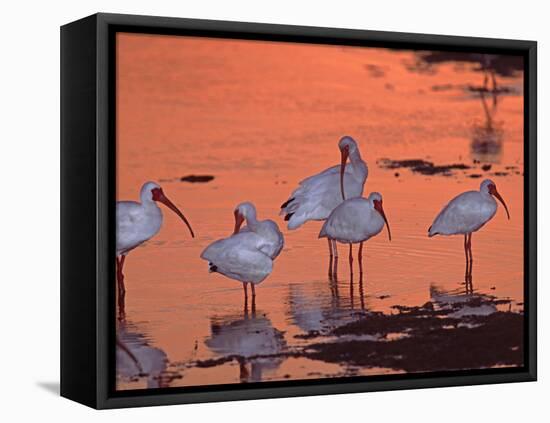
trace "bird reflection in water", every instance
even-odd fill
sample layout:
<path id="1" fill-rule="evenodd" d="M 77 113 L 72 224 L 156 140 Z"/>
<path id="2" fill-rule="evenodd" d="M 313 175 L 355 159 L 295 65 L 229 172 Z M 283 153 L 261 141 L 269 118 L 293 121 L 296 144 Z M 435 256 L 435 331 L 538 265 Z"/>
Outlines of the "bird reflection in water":
<path id="1" fill-rule="evenodd" d="M 496 304 L 496 299 L 487 295 L 474 293 L 473 290 L 465 292 L 461 290 L 451 291 L 445 291 L 434 285 L 430 285 L 430 292 L 431 302 L 437 310 L 453 310 L 447 317 L 457 318 L 461 318 L 465 316 L 486 316 L 498 311 Z"/>
<path id="2" fill-rule="evenodd" d="M 329 284 L 332 297 L 339 303 L 340 295 L 338 281 L 338 257 L 337 256 L 329 258 Z M 365 310 L 364 287 L 363 282 L 364 278 L 363 261 L 362 250 L 363 252 L 363 245 L 361 242 L 359 249 L 358 257 L 359 265 L 359 273 L 358 284 L 360 304 L 362 310 Z M 350 257 L 349 292 L 350 308 L 354 310 L 355 304 L 355 287 L 353 267 L 352 263 L 353 259 L 351 255 L 351 247 L 350 249 Z"/>
<path id="3" fill-rule="evenodd" d="M 166 373 L 168 362 L 167 354 L 161 349 L 149 345 L 145 335 L 139 331 L 135 325 L 125 322 L 119 322 L 117 326 L 116 355 L 116 363 L 117 381 L 124 382 L 136 382 L 144 380 L 147 388 L 153 388 L 166 387 L 169 381 L 169 377 Z"/>
<path id="4" fill-rule="evenodd" d="M 215 353 L 224 356 L 234 356 L 239 364 L 239 378 L 241 382 L 258 382 L 263 380 L 266 372 L 276 370 L 281 364 L 284 358 L 277 356 L 285 349 L 286 345 L 282 332 L 273 327 L 271 320 L 264 313 L 260 316 L 253 310 L 249 315 L 247 307 L 242 316 L 212 317 L 211 322 L 211 335 L 205 342 L 206 346 Z"/>
<path id="5" fill-rule="evenodd" d="M 480 57 L 480 61 L 481 69 L 484 74 L 484 82 L 483 86 L 484 90 L 488 91 L 488 83 L 490 77 L 492 84 L 492 91 L 494 94 L 497 90 L 497 84 L 495 67 L 494 63 L 499 57 L 495 55 L 485 54 L 481 54 Z"/>
<path id="6" fill-rule="evenodd" d="M 490 107 L 486 98 L 487 94 L 486 90 L 480 89 L 478 93 L 483 109 L 484 115 L 484 119 L 482 123 L 477 122 L 473 125 L 472 132 L 471 151 L 473 159 L 487 163 L 499 163 L 502 154 L 503 134 L 502 124 L 496 121 L 496 117 L 499 99 L 499 95 L 498 91 L 491 91 L 492 101 Z"/>
<path id="7" fill-rule="evenodd" d="M 346 290 L 341 290 L 336 273 L 329 278 L 329 289 L 325 289 L 325 285 L 317 285 L 309 287 L 297 283 L 289 284 L 289 291 L 287 303 L 289 307 L 287 313 L 288 319 L 304 333 L 315 336 L 339 326 L 349 323 L 360 316 L 355 309 L 355 303 L 357 294 L 356 287 L 359 292 L 359 301 L 361 309 L 365 311 L 365 302 L 363 284 L 363 274 L 360 273 L 358 281 L 354 281 L 354 276 L 350 273 L 349 288 L 349 297 Z"/>

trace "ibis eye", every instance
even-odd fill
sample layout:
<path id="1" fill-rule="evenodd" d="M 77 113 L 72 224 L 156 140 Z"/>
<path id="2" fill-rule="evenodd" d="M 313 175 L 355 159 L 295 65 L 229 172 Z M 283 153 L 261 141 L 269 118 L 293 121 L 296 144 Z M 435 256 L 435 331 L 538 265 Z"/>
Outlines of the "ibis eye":
<path id="1" fill-rule="evenodd" d="M 156 201 L 157 201 L 160 199 L 162 192 L 163 191 L 159 188 L 153 188 L 151 191 L 153 200 Z"/>

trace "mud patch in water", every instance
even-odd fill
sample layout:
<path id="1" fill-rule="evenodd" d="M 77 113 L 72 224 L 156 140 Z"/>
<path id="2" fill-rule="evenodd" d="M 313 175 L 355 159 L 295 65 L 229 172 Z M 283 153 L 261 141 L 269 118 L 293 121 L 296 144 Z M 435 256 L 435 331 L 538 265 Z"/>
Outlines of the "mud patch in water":
<path id="1" fill-rule="evenodd" d="M 441 165 L 436 165 L 432 162 L 420 159 L 394 160 L 383 158 L 377 161 L 379 167 L 387 169 L 393 169 L 408 168 L 413 172 L 425 175 L 437 175 L 450 176 L 453 174 L 452 170 L 466 170 L 471 168 L 468 165 L 461 163 Z"/>
<path id="2" fill-rule="evenodd" d="M 308 358 L 330 362 L 346 362 L 353 365 L 368 367 L 383 367 L 413 372 L 483 368 L 499 366 L 521 366 L 523 362 L 523 317 L 522 313 L 495 311 L 495 304 L 489 299 L 476 297 L 472 302 L 442 308 L 430 301 L 423 306 L 409 308 L 399 307 L 400 313 L 393 315 L 373 313 L 361 319 L 338 328 L 332 331 L 332 336 L 376 334 L 380 337 L 381 341 L 361 340 L 311 344 L 304 353 Z M 387 333 L 406 333 L 410 336 L 386 339 Z M 498 304 L 507 300 L 497 300 Z M 479 315 L 472 311 L 478 309 Z M 458 309 L 464 312 L 459 314 Z"/>

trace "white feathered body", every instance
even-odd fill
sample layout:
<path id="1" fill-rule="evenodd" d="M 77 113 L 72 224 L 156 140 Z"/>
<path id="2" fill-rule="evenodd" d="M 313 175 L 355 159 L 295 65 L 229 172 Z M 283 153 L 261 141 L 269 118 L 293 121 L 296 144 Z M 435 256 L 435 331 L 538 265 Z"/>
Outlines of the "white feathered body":
<path id="1" fill-rule="evenodd" d="M 130 201 L 119 201 L 116 206 L 116 252 L 117 256 L 126 254 L 133 249 L 157 234 L 162 226 L 163 218 L 162 212 L 158 206 L 152 201 L 145 201 L 141 203 Z"/>
<path id="2" fill-rule="evenodd" d="M 262 221 L 258 221 L 255 225 L 255 229 L 254 233 L 261 237 L 263 242 L 259 245 L 259 250 L 270 257 L 271 259 L 275 259 L 280 253 L 284 245 L 284 237 L 277 224 L 273 220 L 267 219 Z M 251 232 L 251 229 L 247 226 L 240 229 L 240 233 Z"/>
<path id="3" fill-rule="evenodd" d="M 368 199 L 360 197 L 346 200 L 336 207 L 328 217 L 323 225 L 319 235 L 320 238 L 327 237 L 342 243 L 356 243 L 365 241 L 381 232 L 385 223 L 383 218 Z"/>
<path id="4" fill-rule="evenodd" d="M 290 216 L 288 223 L 288 229 L 296 229 L 306 222 L 312 220 L 325 220 L 336 207 L 343 202 L 340 186 L 340 164 L 327 169 L 320 173 L 303 180 L 299 183 L 299 187 L 294 190 L 281 213 Z M 347 164 L 345 168 L 344 179 L 344 191 L 346 199 L 357 197 L 362 195 L 368 172 L 367 166 L 360 158 Z"/>
<path id="5" fill-rule="evenodd" d="M 474 232 L 478 230 L 490 220 L 495 214 L 497 210 L 497 204 L 494 198 L 488 193 L 483 193 L 479 191 L 469 191 L 461 194 L 456 197 L 447 204 L 437 216 L 429 230 L 429 236 L 440 235 L 446 235 L 465 234 Z"/>
<path id="6" fill-rule="evenodd" d="M 271 273 L 273 266 L 272 258 L 266 253 L 261 250 L 271 251 L 266 245 L 265 239 L 253 232 L 247 231 L 245 232 L 240 232 L 227 238 L 216 241 L 208 246 L 202 253 L 201 257 L 209 262 L 210 270 L 224 275 L 232 279 L 244 282 L 250 282 L 256 284 L 260 283 Z"/>

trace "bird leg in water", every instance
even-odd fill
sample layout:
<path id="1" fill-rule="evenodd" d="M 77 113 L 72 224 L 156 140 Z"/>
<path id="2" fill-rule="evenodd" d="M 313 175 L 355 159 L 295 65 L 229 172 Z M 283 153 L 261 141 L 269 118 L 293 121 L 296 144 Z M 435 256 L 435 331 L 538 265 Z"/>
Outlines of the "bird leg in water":
<path id="1" fill-rule="evenodd" d="M 332 243 L 331 239 L 327 238 L 329 249 L 329 265 L 328 274 L 330 280 L 332 277 L 332 266 L 333 258 Z"/>
<path id="2" fill-rule="evenodd" d="M 353 262 L 352 247 L 352 243 L 350 243 L 349 246 L 349 260 L 350 270 L 350 274 L 353 275 Z"/>
<path id="3" fill-rule="evenodd" d="M 360 297 L 361 309 L 364 310 L 365 308 L 364 296 L 363 285 L 363 274 L 364 273 L 360 272 L 359 279 L 359 291 Z"/>
<path id="4" fill-rule="evenodd" d="M 254 283 L 250 283 L 252 292 L 252 302 L 251 311 L 253 315 L 254 316 L 256 309 L 256 298 L 255 287 Z"/>
<path id="5" fill-rule="evenodd" d="M 333 257 L 333 261 L 331 261 L 331 263 L 333 262 L 333 269 L 332 275 L 329 275 L 329 277 L 332 281 L 332 279 L 336 280 L 337 278 L 338 251 L 337 250 L 336 242 L 333 238 L 332 240 L 330 240 L 332 244 L 332 251 L 334 255 Z"/>
<path id="6" fill-rule="evenodd" d="M 248 292 L 247 287 L 248 283 L 247 282 L 243 282 L 244 298 L 245 309 L 249 308 L 248 307 Z"/>
<path id="7" fill-rule="evenodd" d="M 354 276 L 352 268 L 350 266 L 350 307 L 353 311 L 354 307 L 354 279 L 353 281 Z"/>
<path id="8" fill-rule="evenodd" d="M 470 275 L 471 273 L 473 261 L 472 244 L 472 233 L 469 233 L 468 236 L 468 248 L 469 252 L 470 268 Z"/>
<path id="9" fill-rule="evenodd" d="M 469 233 L 468 239 L 469 259 L 469 274 L 468 276 L 469 278 L 470 292 L 473 292 L 472 278 L 473 264 L 472 240 L 472 233 Z"/>
<path id="10" fill-rule="evenodd" d="M 358 256 L 360 273 L 362 276 L 363 270 L 363 263 L 362 261 L 363 245 L 365 243 L 361 242 L 359 247 Z"/>
<path id="11" fill-rule="evenodd" d="M 121 255 L 120 258 L 116 257 L 117 271 L 117 279 L 118 297 L 119 315 L 119 319 L 123 321 L 125 314 L 125 289 L 124 280 L 123 267 L 125 259 L 125 255 Z"/>
<path id="12" fill-rule="evenodd" d="M 468 234 L 464 234 L 464 247 L 465 255 L 466 267 L 465 274 L 466 276 L 469 272 L 469 263 L 468 240 Z"/>
<path id="13" fill-rule="evenodd" d="M 472 235 L 473 234 L 469 233 L 465 235 L 464 246 L 466 258 L 466 265 L 465 278 L 466 292 L 468 293 L 473 290 L 472 283 L 472 271 L 473 257 L 472 253 L 471 242 Z"/>
<path id="14" fill-rule="evenodd" d="M 337 281 L 338 274 L 337 276 L 338 266 L 338 257 L 335 257 L 334 259 L 333 272 L 332 276 L 330 279 L 336 291 L 337 291 L 338 287 L 337 285 L 338 279 Z"/>

